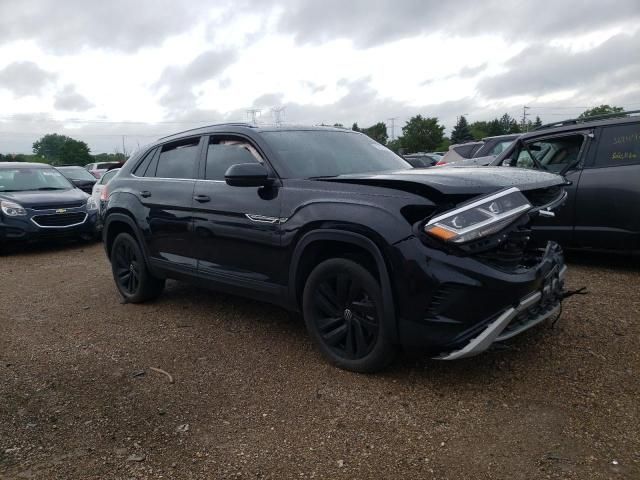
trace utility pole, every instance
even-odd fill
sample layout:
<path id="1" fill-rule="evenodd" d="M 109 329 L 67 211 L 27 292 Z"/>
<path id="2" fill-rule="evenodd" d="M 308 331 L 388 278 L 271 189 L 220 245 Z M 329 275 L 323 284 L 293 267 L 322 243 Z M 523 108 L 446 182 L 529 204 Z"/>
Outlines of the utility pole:
<path id="1" fill-rule="evenodd" d="M 255 124 L 253 125 L 257 124 L 257 118 L 260 114 L 261 113 L 261 109 L 246 109 L 247 119 L 250 119 L 250 123 Z"/>
<path id="2" fill-rule="evenodd" d="M 398 117 L 392 117 L 387 120 L 391 122 L 391 140 L 394 140 L 395 138 L 395 119 L 396 121 Z"/>
<path id="3" fill-rule="evenodd" d="M 522 125 L 522 130 L 523 132 L 526 131 L 526 119 L 529 114 L 527 112 L 528 108 L 529 109 L 531 108 L 527 106 L 523 106 Z"/>
<path id="4" fill-rule="evenodd" d="M 274 122 L 277 126 L 281 126 L 284 120 L 284 115 L 286 107 L 284 106 L 280 106 L 282 107 L 274 107 L 271 109 L 274 120 Z"/>

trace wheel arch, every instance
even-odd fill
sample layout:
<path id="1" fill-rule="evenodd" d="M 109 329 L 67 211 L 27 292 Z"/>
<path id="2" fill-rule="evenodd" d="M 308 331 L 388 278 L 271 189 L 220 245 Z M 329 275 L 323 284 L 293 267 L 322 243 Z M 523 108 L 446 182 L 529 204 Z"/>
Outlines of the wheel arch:
<path id="1" fill-rule="evenodd" d="M 309 254 L 314 248 L 319 248 L 318 244 L 338 243 L 347 244 L 346 253 L 361 251 L 366 253 L 375 265 L 378 280 L 382 291 L 384 307 L 384 318 L 392 337 L 392 342 L 397 343 L 397 324 L 395 316 L 395 307 L 389 272 L 383 255 L 379 247 L 370 239 L 358 233 L 332 229 L 308 232 L 299 240 L 293 252 L 289 273 L 289 303 L 299 309 L 304 282 L 309 273 L 318 262 L 312 262 L 311 266 L 305 263 L 305 254 Z M 336 256 L 330 256 L 329 258 L 336 258 Z M 348 259 L 348 255 L 342 255 Z M 366 268 L 370 265 L 362 265 Z M 321 257 L 321 261 L 325 259 Z"/>
<path id="2" fill-rule="evenodd" d="M 105 250 L 108 257 L 110 258 L 112 244 L 119 233 L 131 233 L 137 241 L 145 258 L 145 261 L 148 265 L 148 254 L 144 240 L 141 235 L 140 230 L 134 219 L 126 213 L 122 212 L 112 212 L 107 214 L 104 224 L 103 233 L 103 241 Z"/>

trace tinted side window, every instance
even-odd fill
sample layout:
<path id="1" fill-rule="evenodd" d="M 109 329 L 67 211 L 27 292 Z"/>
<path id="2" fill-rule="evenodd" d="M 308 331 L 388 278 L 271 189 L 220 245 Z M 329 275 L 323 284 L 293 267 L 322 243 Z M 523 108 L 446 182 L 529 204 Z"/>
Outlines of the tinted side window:
<path id="1" fill-rule="evenodd" d="M 205 178 L 209 180 L 224 180 L 225 173 L 229 167 L 236 164 L 249 163 L 260 163 L 256 157 L 257 152 L 251 153 L 252 146 L 245 143 L 232 142 L 226 143 L 225 142 L 217 143 L 213 140 L 208 146 L 206 166 Z"/>
<path id="2" fill-rule="evenodd" d="M 197 161 L 199 138 L 195 138 L 169 144 L 163 146 L 159 158 L 155 176 L 162 178 L 195 178 L 195 168 Z"/>
<path id="3" fill-rule="evenodd" d="M 594 166 L 598 167 L 624 165 L 635 164 L 640 164 L 640 123 L 631 124 L 607 127 L 603 128 L 599 142 Z"/>
<path id="4" fill-rule="evenodd" d="M 133 172 L 133 175 L 140 177 L 145 176 L 145 172 L 146 173 L 156 151 L 155 148 L 148 152 L 142 161 L 138 165 Z"/>

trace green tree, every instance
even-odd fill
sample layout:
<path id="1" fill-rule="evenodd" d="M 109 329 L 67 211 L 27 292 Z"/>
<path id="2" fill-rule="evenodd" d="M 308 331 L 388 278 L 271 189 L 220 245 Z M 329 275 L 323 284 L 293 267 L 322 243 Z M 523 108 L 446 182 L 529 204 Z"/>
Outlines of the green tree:
<path id="1" fill-rule="evenodd" d="M 33 143 L 33 153 L 44 159 L 45 163 L 55 164 L 59 163 L 60 155 L 64 144 L 70 137 L 54 133 L 45 135 L 40 139 Z"/>
<path id="2" fill-rule="evenodd" d="M 85 142 L 79 141 L 69 138 L 64 144 L 60 153 L 60 163 L 74 165 L 84 165 L 92 162 L 92 158 L 89 147 Z"/>
<path id="3" fill-rule="evenodd" d="M 619 113 L 624 112 L 624 108 L 615 106 L 611 106 L 607 104 L 605 104 L 589 109 L 585 110 L 578 118 L 582 119 L 594 116 L 602 115 Z"/>
<path id="4" fill-rule="evenodd" d="M 521 133 L 521 128 L 517 121 L 506 112 L 499 120 L 501 127 L 501 131 L 500 135 L 505 134 L 517 133 Z"/>
<path id="5" fill-rule="evenodd" d="M 400 153 L 400 149 L 403 148 L 402 145 L 402 141 L 401 137 L 390 141 L 386 144 L 387 148 L 388 148 L 396 153 Z"/>
<path id="6" fill-rule="evenodd" d="M 360 132 L 361 131 L 359 127 L 358 128 L 358 123 L 356 122 L 354 122 L 352 126 L 352 130 L 358 132 Z"/>
<path id="7" fill-rule="evenodd" d="M 464 143 L 470 141 L 474 139 L 473 135 L 469 127 L 469 124 L 464 116 L 460 116 L 457 123 L 454 128 L 452 132 L 450 140 L 452 144 Z"/>
<path id="8" fill-rule="evenodd" d="M 67 136 L 53 133 L 45 135 L 33 144 L 33 151 L 36 156 L 48 163 L 54 165 L 66 164 L 83 165 L 92 161 L 89 148 L 85 142 L 79 141 Z"/>
<path id="9" fill-rule="evenodd" d="M 388 137 L 386 124 L 383 122 L 378 122 L 372 126 L 362 129 L 361 131 L 379 143 L 384 145 L 387 143 Z"/>
<path id="10" fill-rule="evenodd" d="M 487 125 L 488 126 L 487 135 L 487 136 L 491 136 L 504 135 L 505 133 L 503 125 L 500 121 L 500 120 L 496 118 L 496 119 L 489 121 Z"/>
<path id="11" fill-rule="evenodd" d="M 533 124 L 533 129 L 538 128 L 542 126 L 542 122 L 539 116 L 536 116 L 535 122 Z"/>
<path id="12" fill-rule="evenodd" d="M 400 141 L 401 147 L 405 149 L 409 153 L 424 151 L 432 151 L 442 143 L 444 136 L 445 127 L 439 124 L 437 117 L 424 117 L 418 115 L 411 118 L 402 129 L 403 134 Z"/>
<path id="13" fill-rule="evenodd" d="M 480 140 L 488 136 L 489 126 L 489 122 L 485 121 L 477 121 L 470 124 L 469 128 L 474 139 L 475 140 Z"/>

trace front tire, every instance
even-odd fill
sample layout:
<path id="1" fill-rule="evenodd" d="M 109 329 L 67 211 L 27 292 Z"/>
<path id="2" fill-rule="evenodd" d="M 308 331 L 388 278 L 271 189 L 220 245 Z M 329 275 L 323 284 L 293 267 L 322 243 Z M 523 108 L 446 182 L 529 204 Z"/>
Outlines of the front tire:
<path id="1" fill-rule="evenodd" d="M 148 269 L 140 247 L 134 237 L 127 233 L 121 233 L 115 239 L 112 245 L 110 257 L 113 275 L 118 290 L 125 300 L 130 303 L 141 303 L 156 298 L 162 293 L 165 283 L 164 279 L 154 277 Z"/>
<path id="2" fill-rule="evenodd" d="M 324 356 L 332 363 L 343 369 L 363 373 L 375 372 L 387 366 L 394 358 L 396 349 L 389 339 L 388 327 L 384 315 L 382 291 L 377 281 L 369 271 L 353 261 L 341 258 L 328 259 L 316 266 L 307 279 L 303 295 L 303 311 L 305 323 L 310 335 Z"/>

